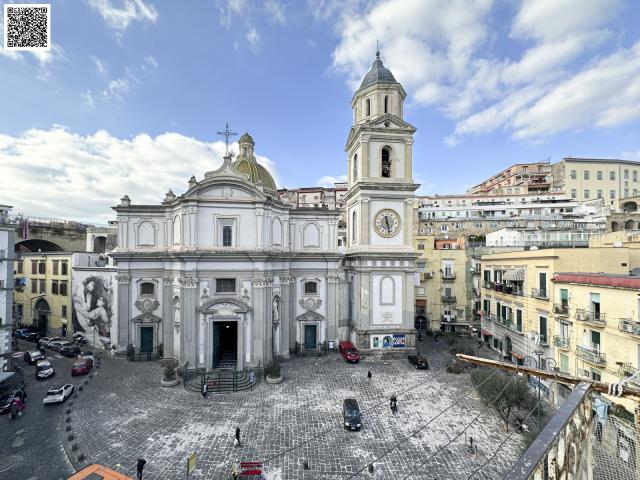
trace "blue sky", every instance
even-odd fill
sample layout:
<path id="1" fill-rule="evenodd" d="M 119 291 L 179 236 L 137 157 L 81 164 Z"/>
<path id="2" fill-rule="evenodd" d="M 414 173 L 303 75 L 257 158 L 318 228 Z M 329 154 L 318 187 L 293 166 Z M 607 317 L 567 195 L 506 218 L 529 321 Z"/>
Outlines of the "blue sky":
<path id="1" fill-rule="evenodd" d="M 620 0 L 565 0 L 543 1 L 491 0 L 382 0 L 375 2 L 352 0 L 206 0 L 185 2 L 145 0 L 61 0 L 52 2 L 52 50 L 45 54 L 0 50 L 0 77 L 3 86 L 0 132 L 0 202 L 13 205 L 16 213 L 79 219 L 103 224 L 114 215 L 110 208 L 126 192 L 135 203 L 158 203 L 169 187 L 181 194 L 189 177 L 218 167 L 224 147 L 217 133 L 228 122 L 237 133 L 251 132 L 260 161 L 272 170 L 280 187 L 327 185 L 346 173 L 344 145 L 351 122 L 350 99 L 374 57 L 376 39 L 381 42 L 382 59 L 408 92 L 404 118 L 418 128 L 414 145 L 414 177 L 423 185 L 419 193 L 456 193 L 513 163 L 576 156 L 640 159 L 640 50 L 639 3 Z"/>

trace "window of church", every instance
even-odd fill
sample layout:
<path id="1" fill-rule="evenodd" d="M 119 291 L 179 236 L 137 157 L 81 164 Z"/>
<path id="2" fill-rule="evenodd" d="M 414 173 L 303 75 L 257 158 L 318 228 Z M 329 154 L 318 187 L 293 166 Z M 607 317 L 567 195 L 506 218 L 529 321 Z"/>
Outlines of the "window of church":
<path id="1" fill-rule="evenodd" d="M 232 227 L 230 226 L 223 226 L 222 230 L 223 242 L 223 246 L 226 247 L 231 247 L 232 245 Z"/>
<path id="2" fill-rule="evenodd" d="M 318 291 L 318 286 L 317 282 L 311 281 L 304 283 L 304 294 L 307 295 L 316 295 Z"/>
<path id="3" fill-rule="evenodd" d="M 388 113 L 388 96 L 385 96 L 384 99 L 384 113 Z"/>
<path id="4" fill-rule="evenodd" d="M 357 217 L 355 210 L 352 214 L 351 234 L 352 238 L 352 242 L 355 243 L 357 239 L 357 221 L 356 223 Z"/>
<path id="5" fill-rule="evenodd" d="M 365 103 L 366 107 L 366 116 L 370 116 L 370 99 L 366 99 Z"/>
<path id="6" fill-rule="evenodd" d="M 358 168 L 357 161 L 358 163 L 358 158 L 357 154 L 354 155 L 353 164 L 353 181 L 355 182 L 357 178 L 358 172 Z"/>
<path id="7" fill-rule="evenodd" d="M 381 160 L 381 176 L 387 178 L 391 178 L 391 162 L 390 149 L 387 147 L 383 147 L 382 151 Z"/>
<path id="8" fill-rule="evenodd" d="M 236 278 L 219 278 L 215 280 L 216 293 L 236 293 Z"/>
<path id="9" fill-rule="evenodd" d="M 153 296 L 155 293 L 155 287 L 154 283 L 150 282 L 144 282 L 140 284 L 140 296 Z"/>

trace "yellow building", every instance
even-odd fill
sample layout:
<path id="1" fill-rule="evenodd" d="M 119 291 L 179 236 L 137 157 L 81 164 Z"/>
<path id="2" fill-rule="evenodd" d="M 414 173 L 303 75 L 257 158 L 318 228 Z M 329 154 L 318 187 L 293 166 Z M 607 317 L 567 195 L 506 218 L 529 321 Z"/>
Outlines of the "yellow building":
<path id="1" fill-rule="evenodd" d="M 539 360 L 541 367 L 546 368 L 555 357 L 553 350 L 554 320 L 554 304 L 561 304 L 559 293 L 552 287 L 551 280 L 556 272 L 577 272 L 604 271 L 616 274 L 629 274 L 629 250 L 624 248 L 594 248 L 546 249 L 484 255 L 481 260 L 482 270 L 482 337 L 491 347 L 501 352 L 504 357 L 518 364 L 529 363 L 534 366 Z"/>
<path id="2" fill-rule="evenodd" d="M 416 328 L 423 327 L 427 329 L 451 332 L 468 331 L 473 324 L 473 317 L 471 309 L 472 297 L 470 277 L 467 273 L 471 267 L 470 260 L 467 255 L 464 238 L 453 240 L 436 240 L 433 235 L 414 235 L 414 246 L 420 256 L 417 260 L 417 265 L 419 280 L 416 284 L 415 300 L 416 304 Z"/>
<path id="3" fill-rule="evenodd" d="M 628 382 L 636 387 L 640 387 L 640 326 L 640 278 L 627 275 L 588 273 L 556 273 L 553 278 L 553 294 L 558 300 L 554 306 L 554 333 L 555 359 L 561 372 L 609 383 L 615 383 L 638 374 Z M 614 402 L 622 405 L 633 414 L 636 403 L 629 399 L 611 398 Z"/>
<path id="4" fill-rule="evenodd" d="M 73 258 L 74 254 L 69 252 L 51 252 L 39 253 L 22 253 L 20 260 L 15 261 L 15 280 L 21 279 L 21 287 L 17 289 L 14 294 L 15 313 L 19 323 L 35 326 L 38 330 L 54 335 L 65 336 L 72 336 L 71 318 L 72 312 L 71 290 Z"/>

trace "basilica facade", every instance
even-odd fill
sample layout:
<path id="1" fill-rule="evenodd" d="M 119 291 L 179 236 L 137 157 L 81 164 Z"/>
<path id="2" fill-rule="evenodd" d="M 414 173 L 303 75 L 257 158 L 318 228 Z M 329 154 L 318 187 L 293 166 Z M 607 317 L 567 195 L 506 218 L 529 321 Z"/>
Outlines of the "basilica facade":
<path id="1" fill-rule="evenodd" d="M 415 259 L 411 239 L 413 220 L 413 193 L 417 187 L 412 181 L 411 152 L 413 127 L 402 120 L 405 91 L 378 57 L 352 100 L 353 122 L 346 147 L 349 167 L 349 188 L 346 199 L 347 249 L 338 248 L 339 211 L 320 208 L 295 208 L 278 198 L 272 175 L 254 159 L 255 140 L 248 133 L 240 137 L 238 158 L 227 155 L 221 167 L 199 178 L 191 177 L 182 196 L 169 191 L 160 205 L 134 205 L 126 194 L 116 208 L 118 228 L 118 246 L 112 254 L 117 263 L 117 327 L 112 330 L 112 342 L 121 353 L 132 347 L 138 352 L 158 352 L 192 366 L 240 368 L 269 361 L 273 355 L 287 355 L 295 351 L 315 349 L 349 339 L 365 350 L 406 350 L 414 347 L 413 310 Z"/>

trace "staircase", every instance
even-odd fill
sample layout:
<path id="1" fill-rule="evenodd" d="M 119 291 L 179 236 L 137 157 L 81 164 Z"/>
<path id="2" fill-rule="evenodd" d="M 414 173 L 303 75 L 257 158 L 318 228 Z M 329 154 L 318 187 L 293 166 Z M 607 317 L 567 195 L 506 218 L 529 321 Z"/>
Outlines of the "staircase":
<path id="1" fill-rule="evenodd" d="M 183 377 L 183 384 L 186 391 L 202 394 L 202 386 L 206 381 L 208 393 L 224 393 L 237 391 L 250 390 L 260 382 L 262 374 L 262 369 L 246 370 L 239 371 L 227 368 L 217 368 L 208 372 L 194 372 Z M 253 383 L 249 380 L 253 377 Z M 233 364 L 235 367 L 235 360 Z"/>

